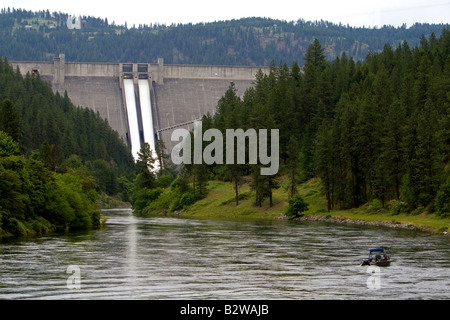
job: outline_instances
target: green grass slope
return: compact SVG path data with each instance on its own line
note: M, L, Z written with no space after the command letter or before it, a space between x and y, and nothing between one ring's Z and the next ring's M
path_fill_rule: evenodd
M434 214L425 212L403 213L397 213L392 209L395 204L389 203L382 209L371 203L356 209L327 211L326 199L321 192L321 184L319 179L312 179L299 186L298 192L309 205L309 209L301 219L335 222L340 223L351 223L426 230L438 233L448 234L450 223L450 218L442 218ZM207 197L180 211L176 211L172 214L184 217L203 219L207 218L222 219L250 220L255 219L286 219L284 214L288 206L288 198L282 181L280 189L274 190L273 199L273 206L269 207L268 199L261 207L254 205L254 193L247 182L239 188L240 198L239 205L235 205L235 193L231 183L220 181L210 181L208 188L209 192Z

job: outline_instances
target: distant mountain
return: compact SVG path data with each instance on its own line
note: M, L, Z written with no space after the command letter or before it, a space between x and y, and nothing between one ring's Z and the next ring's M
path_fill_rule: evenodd
M412 47L418 45L423 34L427 39L433 32L437 37L448 24L416 24L408 28L405 25L401 27L384 26L380 28L359 28L323 21L309 21L301 20L289 22L265 18L252 17L235 20L195 24L120 26L110 24L107 19L82 16L79 30L75 19L68 22L69 14L45 11L33 12L20 9L3 9L0 14L0 56L6 56L10 60L22 60L26 61L49 60L61 53L65 53L67 61L80 62L84 61L97 62L156 62L159 57L163 57L166 64L254 65L267 67L272 61L277 64L281 61L289 65L294 61L303 64L305 54L308 47L316 37L319 40L328 59L333 59L344 52L355 60L363 60L369 52L380 52L387 43L394 47L405 41Z

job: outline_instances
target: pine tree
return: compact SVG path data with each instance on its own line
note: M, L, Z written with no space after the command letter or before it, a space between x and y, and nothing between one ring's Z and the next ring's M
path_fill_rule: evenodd
M6 133L12 138L16 141L19 142L22 136L21 127L21 119L20 115L17 111L15 106L10 99L5 99L0 105L0 129Z
M335 176L334 175L335 166L337 165L334 161L334 156L338 151L335 147L332 135L332 128L329 122L324 122L317 132L315 144L315 172L321 179L322 187L327 200L327 208L329 212L333 207L333 188Z
M166 153L166 148L163 140L159 138L156 142L156 151L159 168L159 174L160 178L162 176L164 171L168 168L168 156Z
M385 125L385 129L381 144L383 160L382 165L387 173L389 181L386 182L395 190L395 199L400 200L400 189L402 177L404 175L405 169L404 164L406 160L404 157L404 140L406 123L402 119L406 119L406 109L402 103L398 100L395 100L390 106L384 120Z
M309 70L318 68L320 69L324 67L325 61L324 49L322 47L318 39L316 37L313 42L308 48L305 57L306 65L306 69Z
M279 188L279 184L276 179L279 173L272 175L261 175L261 168L264 166L258 161L256 165L251 165L251 173L253 180L251 187L255 192L255 204L261 207L263 202L267 198L269 198L269 204L271 208L273 204L272 194L274 189ZM257 104L254 108L250 120L251 127L258 131L260 129L266 129L268 133L271 132L271 129L275 129L276 125L268 107L260 104ZM268 136L267 146L271 145L271 137Z
M290 139L287 152L288 158L286 163L288 171L288 183L287 187L288 195L288 199L292 198L298 191L297 187L299 182L299 154L298 149L299 145L298 141L293 134Z
M148 143L144 143L138 153L137 168L137 175L136 180L138 188L144 188L151 189L155 187L155 177L153 172L154 168L155 160L156 160L153 156L152 151Z
M218 101L217 112L214 117L214 123L217 129L221 130L223 136L226 136L226 129L241 129L242 120L241 115L243 110L242 107L243 104L241 100L237 95L237 90L234 83L232 81L224 96ZM234 158L232 164L224 164L223 173L232 181L235 194L235 201L237 206L239 203L239 189L244 170L245 164L238 164L237 159L238 156L237 151L237 145L236 141L233 141L234 147ZM226 150L225 146L226 140L224 138L224 150Z

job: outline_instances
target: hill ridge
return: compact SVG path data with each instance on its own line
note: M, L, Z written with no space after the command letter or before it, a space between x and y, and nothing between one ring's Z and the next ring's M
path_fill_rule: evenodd
M421 36L429 37L433 33L438 37L447 25L416 23L408 28L404 25L400 27L386 26L379 28L357 27L329 22L324 20L308 21L301 19L294 21L255 17L201 23L173 24L169 26L162 24L151 24L128 27L111 24L105 19L82 15L81 30L69 30L66 24L69 14L45 11L34 12L18 9L2 9L0 16L0 55L16 61L49 61L63 51L66 55L67 61L76 62L88 61L93 62L141 62L156 63L159 57L164 57L165 64L234 65L267 66L273 63L277 64L281 62L291 64L295 61L302 65L309 44L316 38L321 42L327 59L332 60L344 53L357 61L365 59L368 53L382 51L386 44L396 47L405 41L412 47L420 43Z

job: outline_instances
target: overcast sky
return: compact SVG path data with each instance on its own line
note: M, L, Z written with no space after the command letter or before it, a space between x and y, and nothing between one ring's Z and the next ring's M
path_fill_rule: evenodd
M405 22L409 28L414 22L429 23L450 23L450 1L440 0L429 0L425 1L415 0L402 1L396 0L336 0L332 1L316 0L305 1L281 0L260 0L256 1L232 0L213 1L209 0L163 0L153 1L129 0L119 1L69 0L0 0L0 8L19 8L36 11L42 10L59 11L70 14L92 16L102 18L122 25L126 22L129 27L134 25L157 23L163 24L180 23L195 23L234 19L245 17L265 17L290 21L301 18L307 20L326 20L336 23L350 24L352 26L380 27L386 25L400 26Z

